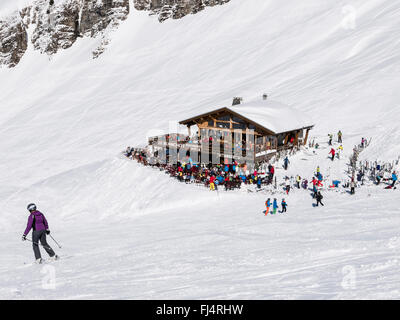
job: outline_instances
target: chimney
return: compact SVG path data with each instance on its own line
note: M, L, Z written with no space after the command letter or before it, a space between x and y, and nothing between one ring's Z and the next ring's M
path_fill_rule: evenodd
M241 102L243 101L243 98L241 97L234 97L233 99L232 106L238 105L242 103Z
M263 96L263 100L267 100L268 96L268 95L264 93Z

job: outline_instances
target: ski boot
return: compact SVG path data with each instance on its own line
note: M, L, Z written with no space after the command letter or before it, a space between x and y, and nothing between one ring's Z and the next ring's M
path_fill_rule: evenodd
M42 264L43 263L43 259L42 258L38 258L37 260L36 258L36 264Z
M55 255L51 257L50 256L49 260L54 261L59 260L59 259L58 255Z

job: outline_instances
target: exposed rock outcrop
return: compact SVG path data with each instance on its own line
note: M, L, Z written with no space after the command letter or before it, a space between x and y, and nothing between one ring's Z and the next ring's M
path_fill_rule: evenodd
M39 50L41 53L51 55L56 53L62 49L66 49L72 46L78 37L104 37L105 30L110 29L114 29L118 26L120 22L126 19L129 13L129 0L61 0L57 1L43 0L35 0L32 5L8 17L0 19L0 66L3 65L10 67L14 67L18 64L28 47L28 42L30 42L35 50ZM96 49L93 55L96 57L105 50L105 46L109 43L109 39L101 39L101 47Z
M137 10L145 10L149 11L153 14L157 14L160 22L162 22L170 18L175 19L179 19L189 14L195 14L202 10L206 7L210 6L221 5L226 3L231 0L134 0L134 5Z
M72 46L78 37L96 37L102 33L107 27L116 27L119 23L127 18L129 11L129 0L65 0L58 5L50 5L47 0L38 0L33 10L32 23L35 27L32 37L32 42L35 48L43 53L52 54L56 53L60 49L66 49Z
M10 67L13 67L17 65L27 49L28 43L28 38L26 28L20 15L12 16L0 21L0 65L6 65Z
M100 46L93 51L93 57L95 58L102 54L111 40L110 31L117 29L119 24L128 17L130 9L130 2L133 1L134 7L138 10L149 11L150 15L157 15L160 22L170 19L179 19L189 14L194 14L209 6L221 5L231 0L95 0L34 0L32 5L6 18L0 19L0 66L14 67L18 64L31 43L34 49L44 54L52 55L63 49L71 47L79 37L100 37Z

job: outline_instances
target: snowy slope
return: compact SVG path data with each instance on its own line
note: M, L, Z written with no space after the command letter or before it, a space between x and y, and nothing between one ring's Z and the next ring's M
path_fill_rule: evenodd
M0 18L9 15L9 14L22 9L28 5L32 4L34 0L2 0L0 3Z
M233 96L243 96L245 101L256 99L266 92L270 97L309 113L316 124L313 134L322 139L330 132L344 131L346 156L362 136L373 137L371 146L361 155L370 159L395 160L400 154L399 139L400 99L399 85L400 57L400 4L389 0L349 1L344 2L315 0L298 1L233 0L224 6L212 8L180 20L169 20L161 24L147 13L133 10L126 21L121 24L104 54L94 61L90 56L100 40L87 38L78 40L74 46L49 58L30 48L15 69L0 69L0 201L2 205L1 240L5 245L1 251L0 298L271 298L399 298L398 256L399 240L398 193L385 194L382 189L364 190L353 201L344 194L327 196L327 207L315 212L308 194L298 193L289 198L290 214L284 217L264 217L261 212L267 194L258 195L213 193L179 184L162 173L126 161L118 154L127 146L141 143L154 132L168 129L170 123L207 108L229 105ZM59 290L40 289L41 277L16 266L32 259L30 246L19 241L26 219L25 206L34 200L48 216L54 235L61 239L71 259L57 265ZM321 150L320 154L306 161L293 159L293 174L311 175L317 164L326 172L331 165L326 159L327 150ZM346 292L341 286L342 268L348 265L355 267L359 281L355 289ZM344 158L332 171L341 176L346 163Z

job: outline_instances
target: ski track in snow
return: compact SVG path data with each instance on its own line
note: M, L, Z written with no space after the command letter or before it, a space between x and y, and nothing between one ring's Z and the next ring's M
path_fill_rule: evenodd
M345 171L352 148L364 137L374 137L371 144L360 156L370 160L397 160L400 153L399 140L400 96L398 75L400 70L399 23L400 5L388 0L348 1L357 11L356 29L342 28L342 5L332 1L309 0L306 4L295 1L233 0L224 6L211 8L199 14L161 24L147 13L134 11L113 35L112 41L104 54L94 61L90 57L98 42L94 39L79 39L74 46L49 59L30 48L16 69L0 69L0 150L0 203L2 207L1 231L0 299L396 299L400 298L399 254L400 250L399 190L384 190L382 186L365 186L352 196L346 193L324 192L324 207L314 208L310 192L296 189L288 196L263 192L210 192L205 188L182 184L163 173L127 160L120 155L121 150L143 142L146 135L168 129L168 121L181 120L203 108L230 104L232 96L243 96L246 102L267 92L274 99L308 112L317 125L311 134L322 144L319 151L305 150L290 158L291 164L287 173L277 164L277 177L299 174L310 180L318 164L329 181L346 178ZM27 218L25 206L35 201L49 220L52 235L64 246L61 250L48 240L62 260L42 265L28 264L33 261L32 244L20 240ZM328 160L327 133L336 133L340 128L344 135L344 151L339 162ZM288 202L288 213L263 216L265 198L275 196ZM55 271L56 289L44 289L43 284L48 266ZM0 7L4 12L12 7L11 0Z

